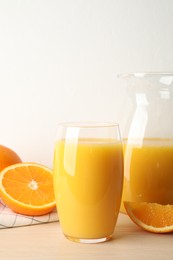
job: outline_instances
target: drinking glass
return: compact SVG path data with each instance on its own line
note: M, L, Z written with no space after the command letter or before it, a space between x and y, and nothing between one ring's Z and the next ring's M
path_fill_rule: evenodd
M112 237L119 212L121 202L123 179L123 154L119 126L113 123L83 123L63 123L58 125L58 130L54 156L54 189L57 208L61 227L65 237L72 241L84 243L95 243L107 241Z

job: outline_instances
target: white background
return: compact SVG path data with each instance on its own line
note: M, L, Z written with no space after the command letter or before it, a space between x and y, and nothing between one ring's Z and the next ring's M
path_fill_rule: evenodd
M52 162L57 123L64 121L92 120L97 121L112 121L119 122L121 127L122 113L126 99L126 92L121 87L115 75L120 72L145 71L173 71L173 0L17 0L0 0L0 143L14 149L24 161L32 161L52 167Z

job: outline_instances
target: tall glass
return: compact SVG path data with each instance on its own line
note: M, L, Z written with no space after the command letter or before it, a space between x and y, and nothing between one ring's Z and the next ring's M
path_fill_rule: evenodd
M70 240L83 243L95 243L107 241L112 237L118 216L121 201L123 180L123 156L121 139L118 125L110 123L66 123L59 124L54 156L54 187L56 203L61 226L64 234Z

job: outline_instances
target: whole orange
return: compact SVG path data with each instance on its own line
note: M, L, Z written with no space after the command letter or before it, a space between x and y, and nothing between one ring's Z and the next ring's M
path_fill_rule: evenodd
M11 149L2 145L0 145L0 171L1 171L8 166L12 165L13 164L22 162L21 158L18 156L16 152L15 152Z

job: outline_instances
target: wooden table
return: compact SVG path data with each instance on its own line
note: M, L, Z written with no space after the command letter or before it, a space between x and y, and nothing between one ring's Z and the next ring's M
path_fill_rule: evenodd
M26 259L30 260L34 259L39 260L54 260L52 259L61 260L69 259L76 260L105 260L109 259L120 260L137 260L173 260L173 234L154 234L146 232L135 226L127 216L120 214L113 239L108 242L97 244L80 244L69 241L62 235L59 222L56 222L48 224L44 224L33 226L5 229L0 229L0 260L6 260L11 259L16 260L20 259L24 260Z

